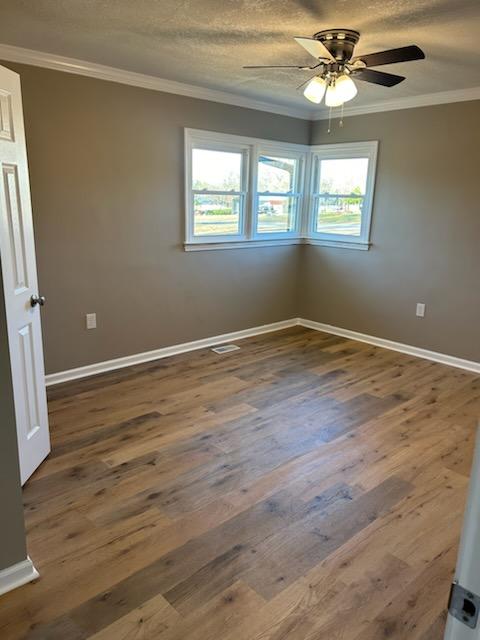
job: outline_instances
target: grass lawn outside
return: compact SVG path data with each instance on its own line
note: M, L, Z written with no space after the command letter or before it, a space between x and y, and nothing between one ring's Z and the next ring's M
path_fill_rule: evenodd
M239 233L239 218L236 214L213 213L209 212L195 216L195 235L233 235ZM343 233L348 234L358 235L355 230L360 228L361 212L347 212L327 211L317 215L317 231L327 231L334 228L336 233L342 233L342 227L346 227ZM258 223L260 232L271 233L286 231L289 227L289 216L285 213L277 214L258 214Z
M195 235L229 235L238 233L238 216L231 214L228 215L208 212L200 215L196 215L194 220L195 228ZM260 232L266 232L271 233L289 230L289 216L285 213L279 214L258 214L258 223Z

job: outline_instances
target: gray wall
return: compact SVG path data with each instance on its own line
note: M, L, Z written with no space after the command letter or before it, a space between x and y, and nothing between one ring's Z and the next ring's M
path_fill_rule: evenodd
M42 313L47 372L54 372L165 346L295 317L298 254L296 246L184 253L183 127L191 127L300 143L309 141L310 123L303 120L126 86L28 66L4 63L21 74L36 239L39 282L47 303ZM97 312L98 329L85 330L85 313Z
M20 482L17 442L11 375L2 280L0 271L0 437L0 502L1 514L0 537L0 570L15 564L26 558L25 537L22 496Z
M344 127L327 134L325 121L311 122L20 65L6 64L21 73L31 179L40 287L49 300L42 312L47 373L301 315L312 319L470 359L480 360L480 305L478 292L480 221L477 179L480 142L480 102L459 103L346 118ZM187 253L183 252L183 130L184 126L304 143L380 140L372 232L373 246L369 252L313 247L280 247ZM85 330L85 313L97 312L98 329ZM426 302L426 318L415 318L415 302Z
M299 315L316 320L480 361L479 241L480 219L478 183L480 102L464 103L347 118L344 129L328 137L325 122L315 123L120 85L26 66L6 64L21 73L34 212L40 285L49 302L42 313L47 373ZM192 253L183 253L183 129L187 126L302 143L334 142L378 139L380 143L372 232L373 248L368 252L317 247L286 247ZM24 559L26 554L4 307L0 306L0 405L2 409L0 436L0 496L3 520L0 550L0 569ZM99 329L87 332L84 327L84 314L96 311ZM427 303L427 315L422 321L414 316L416 301Z
M299 314L306 318L473 360L480 361L480 190L479 179L480 157L480 101L389 112L346 118L344 128L339 130L336 121L329 136L325 120L316 122L312 134L312 143L380 140L372 228L372 248L368 252L312 246L304 247L301 262L302 293ZM427 303L425 319L415 317L415 302Z

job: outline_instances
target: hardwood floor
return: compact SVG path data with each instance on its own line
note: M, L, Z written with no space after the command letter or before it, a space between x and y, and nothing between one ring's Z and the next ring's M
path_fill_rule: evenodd
M29 552L42 578L0 598L0 635L1 639L122 640L374 640L379 639L432 640L442 638L446 606L466 494L476 421L480 414L480 377L467 372L300 327L241 341L241 350L219 356L206 349L51 388L49 402L53 450L24 490Z

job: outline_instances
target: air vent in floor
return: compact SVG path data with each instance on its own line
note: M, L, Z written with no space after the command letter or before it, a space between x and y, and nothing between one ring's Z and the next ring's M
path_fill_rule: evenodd
M228 344L226 345L221 345L217 347L212 348L212 352L213 351L218 354L222 354L237 350L241 349L240 348L239 346L232 344Z

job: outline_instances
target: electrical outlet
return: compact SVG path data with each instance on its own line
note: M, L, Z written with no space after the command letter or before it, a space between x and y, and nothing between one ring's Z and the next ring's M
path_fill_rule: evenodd
M426 307L425 303L417 303L416 308L416 316L419 317L423 318L425 315L425 307Z
M96 318L96 313L90 313L86 314L86 328L89 329L94 329L97 327Z

